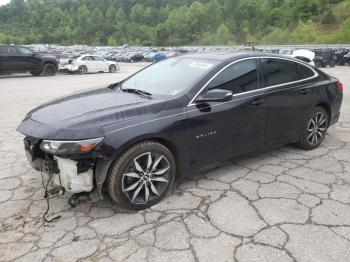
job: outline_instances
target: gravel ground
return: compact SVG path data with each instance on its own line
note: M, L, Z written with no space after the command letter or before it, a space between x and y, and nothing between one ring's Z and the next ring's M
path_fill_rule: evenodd
M100 86L122 79L146 64L121 64L121 72L113 74L71 75L58 75L54 77L32 77L28 75L0 76L0 158L2 162L0 168L0 261L138 261L249 261L275 261L279 262L288 261L350 261L350 67L337 67L326 71L341 79L345 85L345 98L339 123L331 128L322 146L314 151L304 151L292 146L286 146L267 153L236 159L210 172L177 181L176 187L171 195L153 208L138 212L122 211L107 199L94 203L85 203L72 210L67 203L68 196L52 198L50 211L63 216L59 221L44 226L41 218L46 207L39 173L31 169L25 158L21 135L14 130L26 113L35 106L58 96L86 88Z

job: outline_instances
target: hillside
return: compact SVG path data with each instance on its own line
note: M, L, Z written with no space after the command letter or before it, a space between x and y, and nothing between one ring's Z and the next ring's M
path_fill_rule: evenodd
M181 0L34 0L12 0L10 4L0 7L0 43L49 43L68 44L115 45L126 44L145 45L213 45L239 44L247 40L263 44L350 43L350 0L203 0L199 1Z

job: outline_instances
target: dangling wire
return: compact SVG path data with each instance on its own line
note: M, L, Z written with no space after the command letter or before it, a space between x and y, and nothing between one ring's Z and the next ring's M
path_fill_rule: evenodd
M48 190L49 183L50 183L54 175L55 174L51 174L50 173L49 178L45 186L44 181L42 169L42 161L41 163L41 173L42 185L44 189L44 198L46 198L47 206L47 208L43 215L43 220L48 223L50 223L56 221L61 218L61 215L56 216L50 219L49 219L46 217L49 211L50 207L50 206L49 202L50 198Z

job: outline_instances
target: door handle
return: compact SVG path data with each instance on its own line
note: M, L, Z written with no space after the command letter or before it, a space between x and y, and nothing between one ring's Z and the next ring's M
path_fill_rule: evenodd
M311 91L307 88L304 88L300 90L299 93L304 95L309 93Z
M262 98L256 98L258 99L254 99L251 103L253 105L260 105L264 103L264 99Z

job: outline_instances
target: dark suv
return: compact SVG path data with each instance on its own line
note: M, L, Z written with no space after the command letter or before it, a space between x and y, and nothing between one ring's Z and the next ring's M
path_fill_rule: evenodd
M21 46L7 45L0 45L0 74L5 73L25 72L29 71L32 75L37 76L41 74L48 76L55 75L58 67L58 63L56 58L52 56L42 55L36 53L32 50L26 47Z

